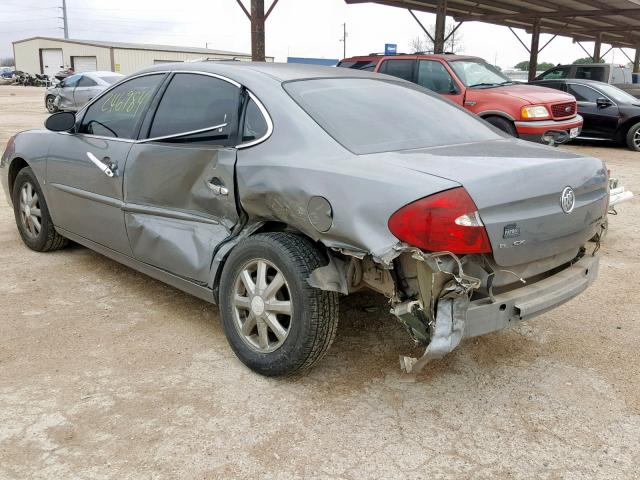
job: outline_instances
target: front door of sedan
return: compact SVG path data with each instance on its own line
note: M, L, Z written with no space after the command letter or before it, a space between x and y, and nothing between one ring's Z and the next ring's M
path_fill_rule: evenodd
M125 229L123 207L123 178L125 163L151 99L166 75L156 74L134 78L112 89L89 106L76 125L76 132L53 134L47 161L47 198L54 224L60 228L118 252L132 256Z
M599 104L597 99L601 99L609 100L603 94L591 87L586 85L574 83L567 83L567 91L575 97L577 101L578 109L579 114L583 117L584 123L581 136L602 139L613 139L618 125L619 117L619 110L616 104L610 101L606 104Z
M235 145L241 99L240 85L213 75L194 73L175 73L171 79L155 111L148 114L146 138L133 145L128 157L124 183L125 221L131 248L136 259L179 276L204 285L208 283L214 249L227 237L238 220L235 198L234 176L236 157Z

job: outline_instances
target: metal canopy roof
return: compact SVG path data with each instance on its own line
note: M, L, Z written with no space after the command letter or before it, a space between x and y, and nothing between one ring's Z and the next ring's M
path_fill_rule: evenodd
M626 47L635 48L640 45L640 0L611 0L607 1L589 0L555 0L549 1L535 0L531 1L511 0L487 1L479 2L467 0L447 0L446 5L446 14L458 21L476 21L524 29L531 33L533 22L539 18L540 32L570 37L578 41L596 41L600 35L601 41L614 47ZM439 0L345 0L346 4L374 3L433 13L437 13Z

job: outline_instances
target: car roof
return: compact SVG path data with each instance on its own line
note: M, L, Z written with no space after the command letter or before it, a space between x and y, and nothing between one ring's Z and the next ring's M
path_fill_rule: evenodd
M217 61L216 61L170 63L157 65L143 70L136 74L158 71L197 71L225 75L240 82L252 77L269 77L279 82L294 80L320 78L352 77L381 78L376 74L356 70L316 65L270 62Z
M108 71L92 71L88 72L82 72L78 74L82 75L98 77L106 77L119 76L124 77L124 75L120 73Z

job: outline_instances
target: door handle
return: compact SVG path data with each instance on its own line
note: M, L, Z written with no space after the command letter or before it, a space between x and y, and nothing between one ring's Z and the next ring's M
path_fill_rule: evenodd
M214 177L206 182L207 186L215 195L224 196L228 195L229 191L224 185L224 184L218 177Z
M116 169L112 163L108 165L99 160L94 154L90 152L85 152L90 161L102 171L106 175L109 177L114 177L114 170ZM107 157L104 158L107 159Z

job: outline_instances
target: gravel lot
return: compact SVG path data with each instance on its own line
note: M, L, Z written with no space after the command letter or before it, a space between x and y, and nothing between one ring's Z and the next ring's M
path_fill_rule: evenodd
M78 246L49 254L34 253L21 244L11 210L0 195L0 479L283 478L440 478L589 479L640 478L640 299L640 200L622 205L603 246L600 278L590 290L557 310L512 329L464 342L457 350L416 377L401 375L397 356L414 350L403 330L388 313L383 299L365 293L342 300L338 338L326 359L306 377L282 380L258 377L237 361L224 339L216 308ZM41 126L46 117L41 88L0 87L0 148L14 131ZM617 148L585 145L566 147L603 158L624 185L640 194L640 154Z

